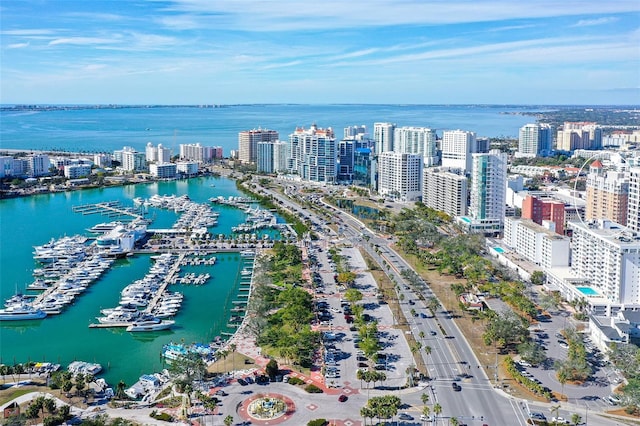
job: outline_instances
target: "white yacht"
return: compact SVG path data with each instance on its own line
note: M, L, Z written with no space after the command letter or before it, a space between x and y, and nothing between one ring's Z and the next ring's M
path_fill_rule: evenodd
M47 313L39 309L37 309L25 303L12 305L4 309L0 309L0 321L15 320L26 320L41 319L46 317Z
M133 323L127 327L126 331L131 332L135 332L156 331L165 330L171 327L176 322L172 320L161 320L157 322L150 321L136 322Z

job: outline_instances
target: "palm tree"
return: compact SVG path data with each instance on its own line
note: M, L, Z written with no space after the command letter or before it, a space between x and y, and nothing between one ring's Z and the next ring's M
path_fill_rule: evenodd
M424 392L421 396L421 397L422 402L425 406L429 400L429 395L425 393Z
M550 412L552 413L553 417L558 417L559 409L560 409L560 405L558 405L550 407Z
M0 375L2 375L3 381L4 384L6 381L6 376L8 373L8 366L7 366L3 364L1 365L0 366Z
M229 350L231 351L232 357L232 371L235 367L235 364L234 357L236 349L236 347L237 347L235 343L231 343L229 346Z
M125 390L127 386L125 382L121 380L117 385L116 392L116 397L119 399L123 399L126 397Z
M231 415L227 415L224 419L223 421L225 425L226 426L231 426L233 423L233 417Z
M582 419L580 414L574 413L571 417L571 423L575 426L576 426L582 423Z
M557 372L557 376L558 380L561 384L561 392L560 399L564 398L564 386L567 381L568 381L569 377L569 373L566 368L562 368Z
M427 306L433 315L435 315L436 312L440 306L440 304L436 297L430 297L427 301Z
M438 403L436 403L433 407L433 411L435 416L439 416L442 412L442 406Z
M430 414L431 410L430 407L425 405L423 408L422 413L424 416L428 418Z

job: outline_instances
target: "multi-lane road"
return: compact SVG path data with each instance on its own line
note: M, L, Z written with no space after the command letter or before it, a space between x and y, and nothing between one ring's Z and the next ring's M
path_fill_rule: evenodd
M447 424L449 418L456 417L460 424L477 425L526 425L532 411L543 413L550 421L552 404L534 403L510 396L496 381L494 365L487 371L479 363L468 343L454 322L445 311L440 310L432 317L423 301L435 296L427 286L420 299L401 274L402 270L412 270L411 266L389 247L389 241L366 228L363 223L352 216L329 205L324 206L339 226L339 236L324 224L324 220L296 202L290 197L262 188L263 192L269 194L286 208L308 219L328 237L339 237L350 241L356 246L363 249L380 265L389 264L387 272L399 285L405 303L401 303L403 314L409 321L411 330L416 341L431 348L431 354L419 351L427 366L430 379L425 386L417 386L414 392L403 392L401 400L414 406L422 406L421 395L426 392L430 397L429 404L439 403L443 409L438 424ZM588 414L588 424L593 426L623 424L597 416L596 412L578 404L561 404L557 414L569 420L573 413L581 414L583 422ZM453 383L457 383L460 390L454 390ZM412 309L417 313L417 317L412 315Z

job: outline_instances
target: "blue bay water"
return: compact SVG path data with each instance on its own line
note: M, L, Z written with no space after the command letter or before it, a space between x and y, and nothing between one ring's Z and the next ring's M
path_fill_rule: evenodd
M145 275L151 263L150 256L142 255L119 261L60 315L52 316L40 321L0 322L0 363L39 361L59 362L65 365L74 360L98 362L107 370L103 376L112 385L122 379L131 384L142 374L161 370L163 366L160 356L162 345L171 341L196 342L208 342L225 332L232 332L226 326L231 315L232 301L238 293L239 274L242 268L242 260L237 253L218 253L216 265L210 266L182 267L184 272L209 272L212 277L204 286L171 285L169 289L185 293L184 302L179 314L175 317L176 325L171 331L152 333L128 333L122 329L89 329L89 324L96 322L95 317L100 315L100 309L118 305L120 289ZM4 300L33 281L32 272L38 265L32 258L33 246L65 235L86 234L85 228L111 219L98 215L83 215L72 211L72 206L116 199L126 206L133 206L133 197L149 197L154 194L188 194L195 202L207 202L208 198L218 196L240 195L233 181L222 178L197 178L197 179L33 196L26 198L0 200L0 297ZM220 212L219 225L211 229L213 233L231 234L231 227L243 221L246 214L236 209L215 205ZM156 218L152 227L169 227L177 217L176 213L153 209Z
M535 118L514 114L533 110L523 106L403 105L240 105L217 108L166 107L43 111L0 112L0 148L11 149L55 150L93 152L110 152L128 145L142 151L148 142L172 148L174 155L179 153L179 144L199 142L207 146L222 146L227 157L231 149L238 149L238 132L259 127L277 130L284 141L298 127L308 127L314 123L323 128L332 127L337 137L341 137L344 127L364 124L372 135L374 122L392 122L400 126L424 126L436 129L440 135L443 130L460 129L474 131L481 137L517 136L520 127L527 123L535 122Z

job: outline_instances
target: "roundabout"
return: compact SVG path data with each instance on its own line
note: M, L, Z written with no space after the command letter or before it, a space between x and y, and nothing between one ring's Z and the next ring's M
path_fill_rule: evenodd
M289 419L295 411L295 403L289 398L280 394L270 394L257 394L243 401L238 408L238 414L245 419L257 424L269 425L282 423Z

